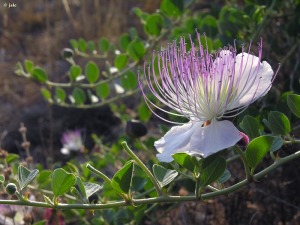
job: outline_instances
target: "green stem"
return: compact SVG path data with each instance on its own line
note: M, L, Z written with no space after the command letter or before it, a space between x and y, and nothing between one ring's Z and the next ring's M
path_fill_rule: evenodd
M250 168L248 164L247 160L244 153L240 148L241 147L235 146L234 148L240 156L243 162L246 176L246 179L250 181L252 179L252 175L249 168Z
M112 182L110 178L108 178L105 174L100 171L96 169L88 163L86 166L86 168L90 170L92 172L100 177L105 181L110 184L112 183L110 182Z
M163 194L162 193L161 189L152 173L150 171L145 165L134 153L128 146L126 142L125 141L121 143L124 149L130 156L142 169L147 175L150 179L154 185L157 192L159 196Z
M23 205L30 206L47 208L68 209L88 209L95 210L126 206L129 204L124 201L109 202L104 204L63 204L61 203L56 206L53 206L47 203L43 202L37 202L26 200L28 201L12 200L0 200L0 204L13 205ZM197 199L195 195L193 196L161 196L153 198L141 199L133 199L132 202L135 206L148 204L161 203L168 203L192 201L196 201ZM300 151L293 154L277 160L271 165L257 174L253 175L254 180L259 180L280 166L295 159L300 158ZM201 199L204 200L210 199L221 195L225 195L236 191L248 185L251 181L246 179L242 181L227 188L217 191L201 195Z

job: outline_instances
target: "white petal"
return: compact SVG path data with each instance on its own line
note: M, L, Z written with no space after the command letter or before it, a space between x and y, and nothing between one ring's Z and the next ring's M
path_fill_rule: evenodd
M255 56L247 54L248 53L243 53L243 58L241 53L236 56L235 75L235 87L237 90L237 92L230 104L228 108L229 110L232 109L247 105L254 101L263 96L270 90L274 73L270 65L265 61L261 63L259 62L259 58ZM241 73L240 68L243 68Z
M219 151L235 145L242 137L239 130L234 126L232 122L224 120L225 121L214 121L209 125L196 130L193 134L190 141L190 146L189 146L191 150L196 151L203 155L204 158L210 155Z
M166 135L154 143L154 145L159 153L161 153L162 154L157 154L157 157L159 161L165 162L169 162L173 161L172 154L174 154L180 152L186 152L191 151L190 146L189 148L190 140L193 134L197 129L201 129L202 123L200 122L190 122L181 126L174 126L165 134Z

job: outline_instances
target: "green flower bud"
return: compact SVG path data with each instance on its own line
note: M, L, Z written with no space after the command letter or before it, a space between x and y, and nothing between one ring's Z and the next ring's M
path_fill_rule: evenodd
M17 186L13 183L8 183L6 187L6 192L11 195L15 194L15 193L17 190Z

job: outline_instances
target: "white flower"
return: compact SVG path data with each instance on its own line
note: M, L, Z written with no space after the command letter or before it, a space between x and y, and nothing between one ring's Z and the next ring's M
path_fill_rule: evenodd
M243 47L241 54L236 54L236 47L228 47L218 51L214 56L208 53L208 50L203 47L200 40L200 36L197 32L199 49L197 50L191 39L191 49L187 53L185 40L181 38L178 48L175 41L168 45L167 49L153 54L152 63L152 67L145 67L145 75L147 82L149 88L156 98L166 105L178 112L177 116L184 116L191 121L181 126L175 126L162 138L154 143L159 154L157 156L160 161L169 162L173 160L172 155L178 152L196 153L205 157L234 145L243 137L239 130L228 120L218 121L222 119L236 116L249 106L250 104L266 94L270 90L274 77L274 73L271 67L266 61L261 62L262 46L261 42L258 47L258 57L245 52ZM167 113L169 112L159 107L149 100L144 92L141 80L140 85L144 97L147 104L154 114L156 113L150 107L154 107ZM156 66L158 69L158 74L156 74Z

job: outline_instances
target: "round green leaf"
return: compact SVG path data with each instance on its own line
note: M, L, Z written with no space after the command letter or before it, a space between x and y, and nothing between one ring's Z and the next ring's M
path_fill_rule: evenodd
M157 14L153 14L148 17L144 26L146 33L152 36L159 36L163 27L164 23L164 21L163 17L159 14L155 13Z
M122 87L126 90L134 90L136 88L138 80L137 82L137 76L134 72L130 70L131 71L129 71L124 75L120 78L120 80Z
M81 88L76 87L72 92L72 95L74 99L75 103L75 104L79 105L84 103L86 99L86 96L84 92Z
M269 127L274 134L281 135L287 135L290 131L290 124L289 119L282 113L277 111L273 111L269 113L268 120Z
M207 157L202 160L202 164L200 172L200 183L201 187L204 187L210 184L215 181L220 177L222 176L226 168L226 160L220 156L216 154L214 154L212 155Z
M41 93L43 97L47 100L51 100L51 92L47 89L43 87L41 89Z
M201 31L205 32L208 36L212 38L217 36L218 32L219 34L217 20L214 16L208 15L199 21L201 21L200 27Z
M128 62L128 56L125 54L119 54L121 55L117 55L114 61L114 63L115 67L119 70L122 70L125 66L126 68L126 66Z
M58 103L62 103L65 102L66 96L66 92L60 87L56 87L55 92L55 96Z
M188 155L190 154L184 153L177 153L173 155L172 156L177 163L184 168L185 168L191 172L195 173L194 172L195 166L192 159L192 156Z
M97 64L92 61L90 61L86 64L85 69L85 75L87 79L90 83L95 83L99 78L99 69L97 65Z
M141 121L145 122L149 120L152 114L150 110L145 102L143 102L139 105L138 109L138 112L139 118Z
M93 53L93 52L96 48L95 43L93 41L89 41L87 44L89 50Z
M178 174L178 172L174 170L170 170L163 167L159 165L155 164L153 166L153 172L155 177L157 181L161 188L167 185L173 181L176 177Z
M33 69L34 69L34 65L32 61L29 60L25 60L24 62L25 68L27 72L28 73L32 73Z
M287 99L287 103L289 108L293 114L299 118L300 118L300 95L293 94L289 94L291 95L288 95Z
M70 74L69 72L70 76L70 80L72 81L76 81L77 76L78 77L82 74L82 70L80 66L76 65L72 65L70 69Z
M47 80L47 75L45 71L44 69L43 71L43 69L39 67L35 67L32 71L32 74L31 74L34 79L42 83L45 83Z
M110 47L109 41L105 38L101 38L99 41L99 50L103 52L107 52L109 49L109 45Z
M272 146L270 148L270 152L274 152L280 149L284 143L283 139L279 136L275 136L277 137L274 137L274 139L272 143Z
M68 191L71 187L75 185L76 181L76 179L75 175L71 173L67 173L64 169L60 168L56 169L55 169L52 176L52 189L55 197L61 196L62 195Z
M126 34L122 34L119 39L119 43L121 50L126 51L127 51L127 48L130 42L130 37L129 35L125 33Z
M87 50L87 45L86 41L82 38L80 38L78 43L78 47L79 51L84 52Z
M259 136L259 124L257 120L253 117L248 115L246 115L243 119L241 123L239 125L248 136L251 140Z
M78 49L79 45L77 40L73 39L70 40L70 45L71 45L73 49Z
M184 9L184 0L163 0L160 6L160 9L168 16L172 16L176 17L181 15L183 13Z
M99 85L96 88L96 95L100 98L104 99L104 98L108 97L108 96L110 92L110 88L108 84L107 83L103 83Z
M135 41L132 41L129 45L127 50L129 55L134 61L138 61L143 57L146 52L145 48L142 42L143 41L137 40L133 40Z
M248 144L245 155L248 163L251 168L255 168L263 159L267 153L270 149L273 143L274 137L270 136L261 136L254 139Z

